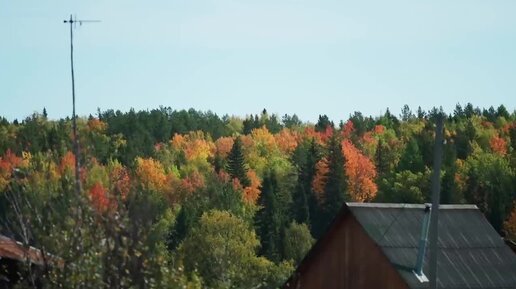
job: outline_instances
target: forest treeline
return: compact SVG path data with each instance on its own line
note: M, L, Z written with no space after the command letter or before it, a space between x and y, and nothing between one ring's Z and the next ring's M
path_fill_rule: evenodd
M359 202L423 203L430 201L430 183L436 118L445 116L445 139L441 184L441 203L472 203L478 206L498 232L507 238L516 239L516 112L510 112L504 107L481 109L467 104L457 106L451 115L435 108L430 111L412 110L405 105L398 116L388 110L381 116L364 116L359 111L337 124L322 114L315 124L301 121L296 115L277 116L266 111L243 118L193 110L175 110L163 107L148 111L99 111L97 115L78 119L81 194L75 193L74 176L75 157L72 148L72 125L70 119L49 120L46 112L33 114L22 121L0 119L0 233L52 254L49 263L36 279L34 270L27 266L21 283L30 288L42 280L46 288L276 288L284 282L346 201Z

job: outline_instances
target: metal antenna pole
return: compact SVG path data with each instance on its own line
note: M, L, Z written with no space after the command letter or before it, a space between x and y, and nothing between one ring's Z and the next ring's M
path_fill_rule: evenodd
M80 151L78 138L76 118L75 99L75 91L74 70L74 66L73 59L74 61L73 52L73 29L78 21L81 26L83 22L101 22L97 20L81 20L73 19L71 14L69 19L62 22L70 24L70 47L71 67L72 89L72 101L73 109L72 113L73 135L73 148L75 156L75 189L77 194L80 194L81 190L80 175Z
M429 275L430 289L437 289L437 260L438 254L437 250L438 234L438 221L440 197L440 172L442 161L442 156L444 140L443 133L443 120L444 116L442 111L437 117L434 151L434 159L432 177L432 202L430 230L430 238Z

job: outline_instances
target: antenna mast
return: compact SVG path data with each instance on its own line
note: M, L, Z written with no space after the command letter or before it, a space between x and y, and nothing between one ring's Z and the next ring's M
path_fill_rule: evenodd
M73 30L78 22L81 26L83 22L101 22L98 20L79 20L72 18L71 14L69 20L65 20L62 22L70 24L70 37L71 67L72 89L72 101L73 109L72 113L73 133L73 148L75 156L75 189L77 194L80 194L81 190L80 177L80 157L79 152L80 152L78 139L76 119L75 100L75 91L74 74L73 51Z

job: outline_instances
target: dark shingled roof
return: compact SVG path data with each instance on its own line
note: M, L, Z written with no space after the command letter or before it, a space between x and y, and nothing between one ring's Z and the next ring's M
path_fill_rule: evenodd
M516 256L485 218L475 205L441 205L440 209L438 229L438 288L464 289L468 288L516 288ZM369 235L381 249L400 274L411 288L428 288L428 283L421 283L412 271L415 265L425 205L398 204L348 203L348 208ZM428 275L429 252L427 249L423 270Z

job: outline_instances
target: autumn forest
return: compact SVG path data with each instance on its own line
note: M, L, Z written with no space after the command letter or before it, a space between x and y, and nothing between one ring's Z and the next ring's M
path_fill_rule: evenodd
M424 203L430 201L430 185L436 117L445 116L443 165L441 172L441 202L476 204L497 231L504 237L516 240L516 111L510 112L505 106L482 108L469 104L457 105L452 113L435 108L429 111L405 107L376 116L366 116L356 112L338 123L321 114L315 123L304 122L295 115L272 115L265 110L244 117L230 116L194 110L174 110L165 106L154 110L125 112L108 110L78 119L80 193L75 189L75 156L73 146L72 122L69 118L56 120L47 118L47 112L35 113L23 120L10 121L0 117L0 233L48 253L48 263L35 281L33 266L26 266L20 285L31 288L37 282L43 282L46 288L277 288L283 284L314 243L324 232L344 202Z

